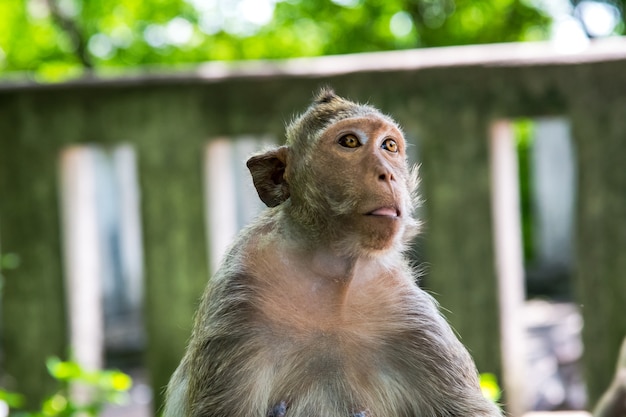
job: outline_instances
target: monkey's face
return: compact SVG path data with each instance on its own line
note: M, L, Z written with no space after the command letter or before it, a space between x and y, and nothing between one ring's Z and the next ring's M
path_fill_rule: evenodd
M411 221L411 180L406 160L406 145L403 135L394 124L377 113L343 119L332 124L319 135L314 145L301 161L293 161L287 165L285 177L290 186L293 204L307 205L307 216L312 216L317 220L314 226L325 230L319 230L321 236L330 237L330 243L338 243L343 247L348 246L353 251L378 251L387 249L403 241L404 229Z

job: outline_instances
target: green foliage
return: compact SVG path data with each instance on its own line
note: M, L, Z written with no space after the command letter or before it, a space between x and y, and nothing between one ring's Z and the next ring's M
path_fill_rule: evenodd
M550 20L529 1L519 0L141 0L1 0L0 5L0 76L13 78L16 71L26 71L37 80L54 81L83 74L86 68L93 68L100 73L109 73L124 68L149 65L170 65L211 60L261 59L322 55L407 48L540 39L546 36Z
M87 371L77 363L72 361L63 361L53 356L46 363L50 375L58 382L59 388L54 394L44 400L40 410L35 412L18 411L24 404L24 397L19 394L10 392L0 389L0 403L4 402L12 411L11 415L15 417L62 417L85 416L98 416L106 404L124 404L127 400L127 392L132 384L131 378L126 374L116 370L109 370ZM86 389L88 400L81 402L72 398L70 391L73 386L79 386Z

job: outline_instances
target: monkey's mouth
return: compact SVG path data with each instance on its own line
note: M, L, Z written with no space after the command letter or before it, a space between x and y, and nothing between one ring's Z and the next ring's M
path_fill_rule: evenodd
M372 216L386 217L393 218L397 218L401 216L400 212L397 208L393 207L382 207L374 210L366 214Z

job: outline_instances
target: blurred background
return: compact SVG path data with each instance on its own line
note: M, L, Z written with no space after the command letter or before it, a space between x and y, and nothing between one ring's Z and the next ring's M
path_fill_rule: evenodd
M583 410L591 408L611 371L599 366L590 396L585 375L583 333L584 300L607 306L596 316L609 327L589 332L586 340L611 341L592 356L611 365L626 330L621 302L626 295L621 258L607 261L602 254L626 252L622 214L626 214L622 171L624 135L620 133L626 75L610 66L613 61L625 62L626 1L506 0L0 0L0 243L0 388L28 394L19 402L0 392L0 417L3 402L33 409L55 389L48 372L63 384L91 376L43 362L52 353L88 369L120 368L134 379L123 406L107 406L97 414L134 417L156 415L162 400L162 388L183 350L199 294L235 234L263 209L243 163L252 152L282 142L283 124L307 105L312 90L327 81L354 99L367 101L398 117L412 143L411 161L422 164L425 230L411 256L426 273L420 284L436 294L483 371L495 374L514 415L535 411ZM503 239L498 237L497 210L515 212ZM421 72L418 82L391 67L415 61ZM599 220L617 214L621 222L594 235ZM601 156L591 144L603 128L609 138ZM498 190L513 191L513 205L498 208ZM49 403L46 415L73 415L57 401ZM512 238L514 261L496 267ZM473 289L463 282L464 275L487 277ZM453 138L478 144L454 147L439 138ZM580 236L594 238L588 250L575 245ZM288 59L337 55L337 61ZM581 173L581 166L598 166L598 175ZM389 62L383 74L369 58ZM360 54L404 50L408 55ZM406 94L393 97L407 78ZM605 292L586 291L600 286L607 276ZM513 178L502 186L488 178ZM581 284L599 264L598 276ZM511 43L475 49L470 45ZM464 65L485 73L464 73ZM594 259L580 262L581 251ZM525 50L520 41L540 47ZM600 189L597 198L580 200ZM363 74L359 73L360 62L369 65ZM444 174L437 166L453 166ZM559 68L569 62L577 69Z
M269 59L443 46L551 39L573 48L581 48L591 38L622 34L624 30L624 1L558 0L311 0L89 0L5 0L0 3L0 76L6 78L29 76L42 81L56 81L82 75L88 70L101 74L114 74L138 67L163 66L175 67L211 60Z

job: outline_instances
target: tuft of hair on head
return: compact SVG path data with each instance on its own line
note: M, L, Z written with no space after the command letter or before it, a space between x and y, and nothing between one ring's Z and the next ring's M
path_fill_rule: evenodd
M327 86L322 86L319 90L315 95L314 99L314 103L317 104L329 103L335 99L339 98L331 87Z

